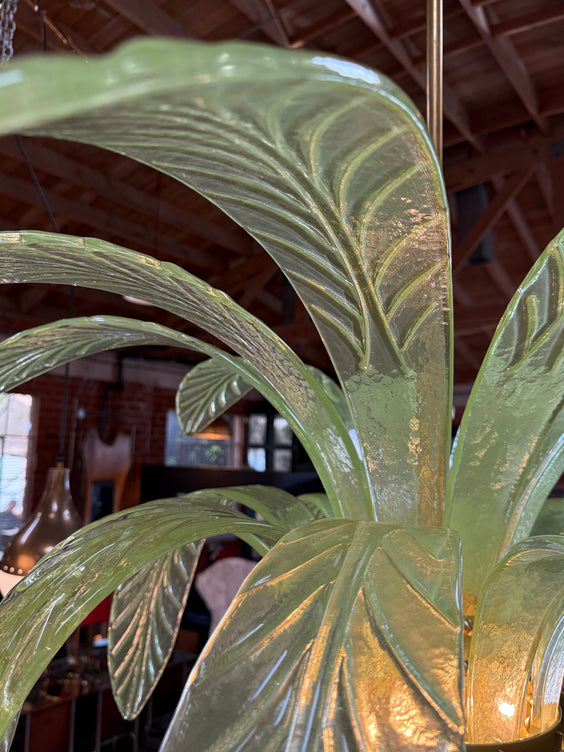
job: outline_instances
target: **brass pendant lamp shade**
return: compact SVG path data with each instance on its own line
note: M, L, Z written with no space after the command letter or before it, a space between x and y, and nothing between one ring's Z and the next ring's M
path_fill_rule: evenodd
M199 439L214 440L230 440L232 437L231 427L225 418L218 418L194 436Z
M83 523L74 505L69 489L69 470L61 464L49 469L45 488L36 512L8 542L0 567L0 590L4 596L41 558L59 542L80 528Z

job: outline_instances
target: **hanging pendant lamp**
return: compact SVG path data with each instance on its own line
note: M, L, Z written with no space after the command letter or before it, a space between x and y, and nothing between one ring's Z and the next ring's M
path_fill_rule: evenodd
M69 469L59 463L54 467L49 469L44 491L36 512L8 542L0 566L0 591L4 597L24 575L25 576L38 561L59 542L79 529L83 523L74 505L69 486Z

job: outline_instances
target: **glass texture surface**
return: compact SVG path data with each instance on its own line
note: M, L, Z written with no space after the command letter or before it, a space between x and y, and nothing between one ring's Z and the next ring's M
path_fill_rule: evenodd
M385 77L354 64L311 53L293 52L290 62L285 50L240 44L211 46L149 40L129 45L105 59L71 69L59 60L46 61L41 68L21 62L17 74L27 87L0 87L6 112L5 129L29 129L41 119L41 133L90 143L131 156L175 177L207 197L248 230L280 265L306 306L325 343L347 397L364 464L361 494L343 488L338 495L348 517L405 523L440 524L443 515L445 478L450 441L451 302L447 203L439 166L421 117L406 95ZM235 310L223 310L223 340L259 368L272 370L272 337L257 345L256 329ZM159 299L142 284L121 292L161 305L170 302L170 292ZM291 391L292 375L280 370L273 381ZM208 300L205 309L207 329L218 318ZM315 436L335 429L317 424ZM47 95L50 81L56 82L56 94ZM61 85L69 90L69 97L61 97ZM33 89L33 107L27 105Z
M545 500L564 468L564 409L562 405L562 386L564 382L564 230L549 244L517 291L500 323L473 388L461 424L453 456L452 470L449 480L447 525L461 534L464 560L464 588L472 597L476 597L488 573L514 542L527 537Z
M282 416L274 416L273 423L273 441L275 446L292 446L292 434L291 429L287 421Z
M526 733L525 719L532 713L527 701L530 690L529 679L532 671L535 675L534 699L530 730L533 734L545 731L556 723L564 667L562 651L562 620L564 616L564 596L561 589L564 576L564 537L549 536L520 542L493 571L486 582L476 617L467 678L467 739L472 743L502 743L516 739Z
M316 375L265 325L239 307L226 295L173 264L163 264L149 257L100 240L42 233L21 233L0 233L0 261L5 281L79 284L122 294L131 289L142 290L145 299L202 327L245 356L240 358L159 325L116 317L98 317L58 322L21 333L0 344L0 388L8 389L63 362L117 346L124 341L129 344L176 342L229 363L286 417L310 456L337 512L356 519L371 516L367 481L360 458L331 398L327 395Z
M4 732L35 682L58 649L99 602L141 569L184 545L216 534L231 533L238 535L263 554L286 530L271 523L256 521L220 503L206 500L201 491L196 501L189 496L152 502L104 518L83 528L50 551L0 604L0 623L2 627L2 642L0 646L0 737ZM58 616L53 620L49 618L54 612Z
M463 722L460 677L462 658L462 629L459 598L459 542L449 532L431 528L396 528L382 524L320 519L292 531L277 544L248 577L194 669L162 747L163 752L185 751L187 738L195 749L261 751L271 748L332 750L459 750L463 748ZM220 708L221 724L209 708ZM412 640L414 624L420 639ZM247 687L242 699L240 687Z
M551 497L546 500L541 509L536 519L531 531L531 535L564 534L564 497Z
M141 711L165 669L173 650L181 619L203 543L190 544L166 555L141 570L116 590L112 602L108 633L108 662L110 678L117 705L124 718L134 719Z
M0 752L9 752L11 745L13 739L15 734L19 719L19 711L8 727L7 731L0 737Z
M257 484L257 485L210 489L192 492L190 498L197 501L201 496L204 500L213 500L217 503L228 505L234 502L251 509L260 514L262 518L276 526L277 529L283 528L288 531L317 517L326 517L330 516L328 508L319 504L315 510L303 497L296 497L282 489Z
M176 397L176 412L183 431L188 435L192 435L202 431L234 404L251 391L252 387L244 378L242 373L233 369L232 363L226 363L215 357L193 367L183 379L178 389Z
M248 444L253 445L262 445L266 444L268 419L266 414L250 413L248 421Z
M445 519L443 513L451 423L451 292L447 204L439 166L416 108L392 82L362 66L315 53L246 45L206 45L167 40L141 40L97 61L56 58L17 61L0 69L0 130L59 137L102 146L156 167L202 193L250 232L274 258L300 295L331 356L340 385L305 364L271 330L220 292L180 268L100 240L34 232L0 232L2 282L82 285L142 299L203 328L230 349L224 351L158 325L108 317L63 321L14 336L0 345L0 384L5 390L74 358L122 345L162 344L190 348L211 358L179 390L179 412L188 431L217 415L249 387L258 389L288 423L308 452L327 492L298 498L263 487L209 490L104 518L57 548L0 605L0 732L5 731L46 662L97 601L131 577L185 545L215 534L235 533L266 556L243 587L198 664L164 743L165 752L212 749L260 751L286 746L294 752L459 750L463 748L461 557L457 534L438 527L442 522L460 532L464 557L464 589L477 610L472 633L466 703L470 736L510 740L526 732L525 701L532 697L531 729L542 728L552 717L564 667L561 541L557 537L524 542L555 478L564 470L563 234L548 247L513 299L476 381L454 450ZM121 693L128 712L135 713L154 679L148 675L136 685L137 646L124 640L132 668ZM252 508L265 519L259 523L231 509L233 501ZM136 638L146 645L162 633L148 622ZM173 597L164 633L161 661L174 619ZM149 591L135 594L142 609Z

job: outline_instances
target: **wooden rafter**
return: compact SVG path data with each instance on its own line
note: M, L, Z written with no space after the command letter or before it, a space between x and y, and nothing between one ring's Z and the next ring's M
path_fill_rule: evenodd
M64 155L30 139L24 141L27 152L33 166L47 174L68 180L74 185L94 191L119 206L130 208L140 212L146 216L159 217L159 222L163 225L169 224L185 230L193 236L201 238L221 246L239 255L247 252L250 241L244 234L231 232L185 209L181 209L158 197L135 187L123 180L113 178L71 157ZM0 155L20 160L21 155L13 139L1 139L0 144Z
M537 96L534 85L510 38L493 35L484 8L474 6L470 0L458 0L498 64L513 87L531 117L542 131L546 131L547 126L545 120L540 116Z
M424 72L415 66L408 53L402 40L392 39L375 5L375 0L346 0L350 5L391 54L402 66L415 82L425 91L426 87L426 78ZM459 101L446 85L444 91L444 114L478 152L483 151L483 147L478 137L472 132L467 115Z
M151 243L147 236L147 231L137 223L87 204L82 201L65 197L52 190L48 198L52 210L55 214L97 229L102 236L115 235L132 248L150 249ZM188 261L204 269L221 269L223 265L221 260L195 246L188 245L159 234L158 239L159 249L184 266ZM0 195L6 195L32 205L38 204L39 200L32 184L25 180L15 177L4 177L0 184Z
M558 40L564 24L564 4L553 0L527 6L524 0L451 0L445 3L445 130L444 173L449 194L483 182L492 188L490 206L467 239L454 250L455 339L457 343L457 379L471 380L509 297L551 236L564 224L564 52ZM169 3L158 0L49 1L41 3L44 26L34 0L19 0L14 41L15 56L42 50L45 29L45 48L85 56L109 50L139 34L161 34L217 41L235 37L261 39L280 46L310 47L382 68L421 105L425 88L424 7L419 0L395 3L390 0L194 0L190 3ZM222 289L278 331L307 360L324 361L319 339L303 307L298 307L299 322L287 323L275 264L245 232L189 190L130 161L85 147L25 138L28 153L63 231L99 236L180 263ZM13 140L0 140L0 229L48 228L48 220ZM66 297L61 288L53 285L47 294L24 286L3 296L0 329L6 331L66 315ZM77 313L136 315L177 326L178 320L155 309L136 309L118 297L77 290ZM495 261L459 271L482 232L495 226ZM518 197L520 174L534 169L524 192Z
M487 154L469 158L445 165L444 172L446 181L449 191L455 192L474 185L494 180L497 176L504 176L515 170L516 165L523 169L549 161L548 140L541 138L534 138L526 141L519 140L495 149L490 149Z
M506 209L508 204L518 193L530 178L534 168L530 168L524 171L513 175L502 189L495 197L487 209L471 229L461 243L453 251L453 276L459 274L466 262L486 234L493 226L500 216Z
M282 21L275 11L270 0L235 0L231 0L232 4L254 24L260 27L265 34L277 44L284 47L289 47L291 43Z
M535 262L539 254L538 244L533 235L528 224L515 199L511 199L508 203L506 209L508 215L531 261ZM492 183L499 194L503 189L503 180L500 176L493 178ZM536 165L536 174L538 174L540 166ZM512 295L514 290L509 293Z
M185 28L172 16L150 0L136 0L132 2L128 0L103 0L107 5L129 21L136 27L148 34L178 37L190 37L189 30Z
M491 27L492 36L509 35L519 34L546 25L551 24L564 19L564 6L560 4L529 13L507 21L494 24Z
M301 30L291 39L291 46L294 48L300 48L320 37L327 32L334 32L336 28L356 17L355 12L350 8L340 8L325 17L322 21L318 21Z

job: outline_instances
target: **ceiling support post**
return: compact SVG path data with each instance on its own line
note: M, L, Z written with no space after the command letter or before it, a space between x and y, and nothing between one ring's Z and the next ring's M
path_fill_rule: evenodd
M442 166L443 132L443 15L442 0L427 0L427 84L426 88L427 100L427 123L439 161Z

